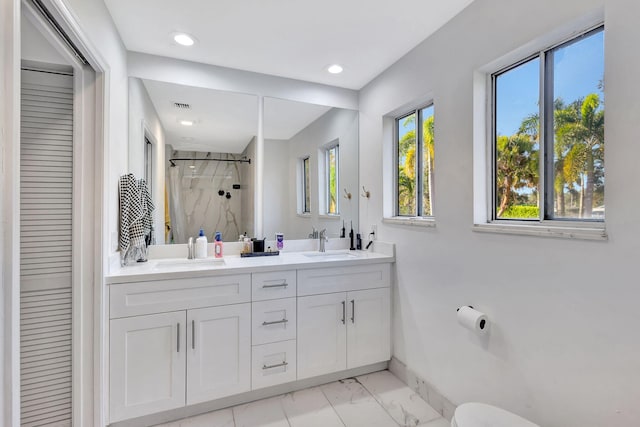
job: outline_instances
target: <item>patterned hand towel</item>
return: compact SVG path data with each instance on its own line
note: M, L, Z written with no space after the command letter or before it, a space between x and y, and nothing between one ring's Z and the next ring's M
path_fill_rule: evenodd
M119 199L120 233L119 242L121 257L121 265L127 265L140 259L146 260L146 238L152 234L152 213L154 209L153 203L144 180L136 181L134 174L128 174L121 177L119 181Z

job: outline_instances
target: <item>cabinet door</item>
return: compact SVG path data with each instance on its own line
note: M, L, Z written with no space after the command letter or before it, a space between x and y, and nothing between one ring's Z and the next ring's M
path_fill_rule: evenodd
M219 398L243 392L250 390L251 372L251 310L250 303L190 310L187 311L187 319L188 335L187 344L188 348L187 373L187 404L194 404Z
M345 293L330 294L302 297L298 298L298 336L297 340L298 350L297 354L298 370L298 379L306 378L346 369L346 308Z
M186 315L184 311L174 312L117 319L110 321L110 421L114 422L130 418L185 406L185 378L186 346L185 331Z
M390 331L391 327L390 314L390 288L375 289L349 292L347 296L348 313L347 326L347 365L348 369L388 360L390 359Z

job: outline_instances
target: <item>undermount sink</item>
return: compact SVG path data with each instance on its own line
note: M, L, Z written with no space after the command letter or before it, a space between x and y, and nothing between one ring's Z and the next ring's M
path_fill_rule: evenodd
M309 258L321 260L340 260L357 258L358 256L351 252L312 252L310 253L304 253L303 255Z
M224 265L225 262L223 258L204 258L200 259L171 259L161 260L156 263L155 267L158 268L189 267L202 267L217 266Z

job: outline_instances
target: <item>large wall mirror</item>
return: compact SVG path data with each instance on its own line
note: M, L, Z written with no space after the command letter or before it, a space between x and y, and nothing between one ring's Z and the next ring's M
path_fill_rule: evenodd
M286 239L308 238L316 230L326 228L330 237L338 237L344 224L347 234L352 224L357 231L358 207L358 111L264 97L263 143L263 176L256 176L259 97L254 95L228 92L137 78L129 78L129 168L132 173L149 181L156 208L154 232L156 244L184 243L202 228L211 242L216 231L221 231L224 241L236 241L242 233L271 240L277 232L284 233ZM256 211L257 182L262 182L263 198L263 212ZM263 232L261 236L255 236L255 215L262 215Z

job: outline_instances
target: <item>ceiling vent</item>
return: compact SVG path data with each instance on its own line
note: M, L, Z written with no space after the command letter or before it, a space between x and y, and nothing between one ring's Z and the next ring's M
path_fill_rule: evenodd
M191 109L191 108L190 104L177 102L174 102L173 104L175 108L180 109Z

